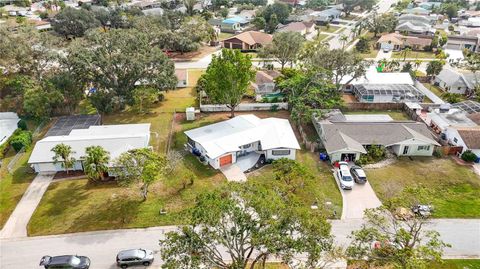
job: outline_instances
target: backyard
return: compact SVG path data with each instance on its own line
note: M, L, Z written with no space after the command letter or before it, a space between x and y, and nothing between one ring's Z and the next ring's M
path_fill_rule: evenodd
M383 168L375 169L368 169L366 172L368 178L379 198L383 201L402 195L404 206L408 206L411 203L421 203L432 204L434 207L433 217L438 218L478 218L480 215L480 181L478 176L469 167L459 165L453 160L449 158L419 157L413 158L401 158L395 163Z
M439 97L441 97L443 94L444 93L443 90L436 86L429 83L422 83L423 85L433 93Z

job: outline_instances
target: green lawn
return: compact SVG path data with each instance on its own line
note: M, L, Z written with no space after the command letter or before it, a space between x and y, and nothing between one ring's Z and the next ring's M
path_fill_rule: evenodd
M435 58L435 54L433 52L421 51L410 51L409 53L408 51L406 58L409 59L433 59ZM392 58L402 59L403 61L404 56L402 52L401 52L396 51L392 53Z
M425 192L420 194L408 193L405 194L405 207L409 203L416 202L432 204L435 208L433 216L437 218L476 218L480 217L480 178L469 167L457 165L451 158L417 157L411 160L408 158L400 158L396 163L380 169L370 169L366 171L368 178L379 198L383 201L401 194L405 187L425 187Z
M330 25L328 27L326 26L319 26L318 29L319 30L322 32L333 33L339 29L343 27L340 26Z
M18 202L34 177L35 175L27 163L27 162L32 151L33 147L30 147L17 162L13 168L12 173L9 173L7 167L9 163L14 157L16 153L11 148L2 161L2 165L0 169L0 229L1 229L15 208ZM29 130L35 130L38 125L29 121L28 124ZM33 139L41 138L48 128L43 128L39 135Z
M386 114L390 116L394 120L400 120L398 121L406 120L410 120L410 119L403 111L389 110L376 110L374 111L368 110L360 111L350 111L342 112L346 115L350 115L373 114Z
M432 92L439 97L441 97L444 92L443 90L436 86L429 83L422 83L424 86Z
M372 49L371 47L370 52L366 53L359 53L362 58L376 58L377 55L379 51L375 49Z
M317 35L317 39L320 40L326 41L324 40L327 38L332 36L329 35L320 33L320 34Z
M229 33L221 32L218 37L219 40L223 40L231 37L235 35L231 33Z

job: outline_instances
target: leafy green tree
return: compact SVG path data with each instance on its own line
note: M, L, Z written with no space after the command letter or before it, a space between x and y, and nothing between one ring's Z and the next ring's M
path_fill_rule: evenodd
M66 37L64 38L73 37L83 37L87 30L88 30L99 26L99 22L95 17L92 12L84 9L76 9L68 7L63 9L56 15L52 21L52 27L55 32Z
M380 15L376 12L372 12L374 13L370 16L370 20L367 21L367 26L368 30L374 33L374 37L376 37L380 33L386 32L390 32L394 31L395 28L398 23L398 19L392 14L389 13Z
M362 37L359 38L359 40L355 46L356 51L363 53L369 53L370 51L370 46L369 42L367 38L362 36Z
M369 61L365 61L357 52L351 51L346 51L342 49L335 49L331 50L323 43L316 41L306 48L302 56L302 60L310 70L325 70L330 77L330 78L334 83L337 90L340 90L343 84L347 84L356 79L363 76L371 63ZM346 77L350 77L349 81L343 81Z
M304 179L307 177L311 177L311 174L309 174L305 166L300 163L296 161L285 158L281 158L273 162L273 166L274 176L275 179L283 182L287 189L284 194L294 193L300 188L304 185Z
M456 3L443 3L441 7L442 13L446 14L449 18L450 20L458 16L458 7Z
M133 29L113 29L105 33L92 32L86 36L86 43L80 42L74 44L69 48L68 57L63 59L63 66L73 75L85 82L91 82L98 91L90 95L99 111L108 113L122 108L126 104L134 104L133 92L138 84L147 84L159 91L175 88L176 78L174 74L174 63L156 46L151 46L152 41L147 34L139 32Z
M133 96L134 100L134 107L137 111L142 113L147 112L150 107L158 100L159 93L156 89L148 87L139 87L134 90Z
M44 87L36 87L25 90L23 101L23 109L27 115L37 119L42 119L51 116L54 109L60 106L63 100L63 96L60 92L49 85L44 85Z
M280 2L275 2L275 3L266 7L261 14L264 18L268 26L273 15L275 15L278 25L278 22L284 24L290 14L290 8L287 4Z
M446 92L441 95L442 99L443 99L447 102L452 104L460 102L463 100L462 95L460 94Z
M403 61L405 62L408 54L412 52L412 49L407 47L408 48L403 49L401 53L403 56Z
M293 65L298 56L300 50L305 39L297 32L282 32L274 34L272 43L266 46L261 50L260 55L263 57L271 57L275 59L281 66L282 71L285 65L289 63Z
M470 150L466 150L461 156L462 160L466 161L467 162L472 162L476 161L478 157L477 156L477 155Z
M426 70L427 76L431 77L429 78L431 79L442 71L444 63L442 61L438 60L433 60L428 63Z
M70 145L67 145L63 143L62 143L55 145L51 150L54 154L54 155L53 159L55 163L60 162L62 163L62 167L65 169L67 174L68 174L69 170L69 168L73 168L73 166L76 160L75 159L75 158L71 156L75 153L72 149Z
M254 25L257 30L265 29L266 25L266 22L264 17L260 16L256 16L252 21L251 23Z
M167 161L164 156L160 156L155 152L147 148L131 150L120 155L116 161L115 159L115 167L113 170L117 176L119 184L128 186L134 183L140 182L141 184L140 190L143 201L146 201L149 186L164 175L167 167Z
M192 16L193 16L195 11L194 8L194 7L197 2L197 0L183 0L184 6L185 6L187 15Z
M100 181L104 180L104 176L108 169L108 164L110 160L110 153L100 146L90 146L85 149L86 154L83 158L83 165L85 173L90 180L95 181Z
M249 56L243 54L238 50L233 50L223 49L219 56L213 55L212 60L203 76L205 80L204 90L211 101L217 104L224 104L231 110L231 117L234 117L234 111L240 102L246 91L250 83L253 79L255 75L255 71L252 68L252 64Z
M308 0L306 3L305 7L311 9L318 9L324 7L326 7L329 3L329 1L325 0Z
M276 29L279 23L279 22L277 18L276 14L272 14L270 18L266 24L265 27L265 32L272 34Z
M24 148L29 148L32 143L32 133L29 131L20 130L16 130L9 140L9 143L16 152L18 152Z
M278 194L273 190L247 183L244 185L230 185L222 189L200 194L188 218L188 223L177 230L166 234L166 239L160 240L161 254L164 263L163 268L211 268L228 269L265 268L265 262L270 257L276 257L286 264L291 264L294 260L294 256L301 253L306 254L305 268L316 268L316 263L333 247L329 224L318 211L302 210L296 202Z
M421 217L412 217L406 220L401 220L395 217L391 211L384 207L374 209L367 209L365 213L366 224L364 224L360 230L353 232L351 236L353 240L347 251L348 256L352 259L359 260L364 260L374 265L388 265L404 269L423 269L428 268L432 261L440 262L444 248L449 246L440 239L440 234L435 231L425 230L428 219Z
M38 83L31 77L27 75L23 75L12 73L10 74L5 74L4 76L0 76L0 106L6 111L13 111L20 115L25 115L24 106L24 98L25 92L29 89L35 89L39 88Z

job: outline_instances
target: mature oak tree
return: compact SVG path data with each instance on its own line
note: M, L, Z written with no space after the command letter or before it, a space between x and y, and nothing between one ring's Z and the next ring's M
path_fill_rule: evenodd
M265 263L267 259L275 257L290 265L297 264L296 255L306 253L307 259L303 263L308 268L319 268L315 266L333 247L332 238L330 234L330 226L324 217L317 211L301 208L294 202L270 189L251 183L233 184L219 190L203 193L198 197L189 217L189 223L176 231L166 234L166 238L160 241L162 259L165 261L163 268L208 268L231 269L259 268L265 268Z
M224 104L231 110L231 117L234 117L234 111L240 102L245 93L251 81L255 76L255 72L252 68L252 64L249 56L243 54L238 50L233 50L223 49L219 56L213 55L212 60L207 69L205 74L202 75L204 82L204 90L210 100L217 104Z
M63 9L53 18L52 23L52 27L54 31L66 38L71 37L83 37L87 30L88 30L99 26L99 22L95 17L93 13L85 9L76 9L69 7Z
M289 32L284 32L276 33L273 37L272 43L264 47L260 52L261 56L266 58L271 57L275 59L281 66L282 71L285 65L290 63L291 67L297 58L300 50L305 39L300 34L296 32Z

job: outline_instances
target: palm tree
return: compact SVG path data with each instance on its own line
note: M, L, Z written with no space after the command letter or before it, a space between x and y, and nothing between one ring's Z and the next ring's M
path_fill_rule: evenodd
M347 44L348 40L348 36L344 35L341 35L339 39L341 41L342 45L342 50L345 49L345 45Z
M421 60L417 59L414 61L415 71L417 71L422 62Z
M391 71L391 72L396 70L400 65L399 61L394 59L391 60L387 63L389 71Z
M85 153L86 151L86 155L84 158L83 164L85 173L89 179L93 181L102 180L104 179L104 174L109 170L107 165L110 159L109 152L108 152L100 146L91 146L86 148Z
M409 48L405 48L402 52L403 58L404 63L406 60L407 55L413 50Z
M75 153L72 149L71 146L61 143L59 144L58 144L50 150L55 154L53 158L53 159L55 163L60 162L62 162L62 166L66 171L67 175L68 174L69 168L72 167L75 162L75 160L71 155Z

